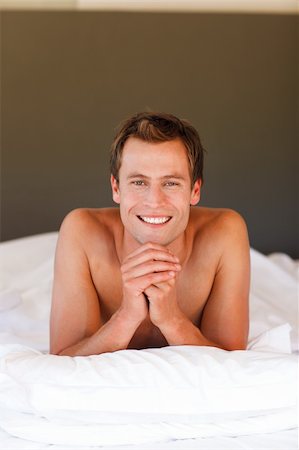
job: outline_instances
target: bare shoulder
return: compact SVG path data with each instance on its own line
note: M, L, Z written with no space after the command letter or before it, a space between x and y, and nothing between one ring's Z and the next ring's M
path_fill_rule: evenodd
M72 241L82 245L88 250L88 248L100 243L107 244L112 240L117 233L120 226L120 218L118 208L77 208L68 213L65 217L62 223L59 234L60 239L72 240Z
M231 251L233 247L240 246L247 250L249 247L248 233L246 223L243 217L237 211L230 209L198 207L192 209L192 213L190 216L190 221L194 234L194 244L195 248L199 243L202 250L202 246L210 250L214 253L217 252L219 256L225 252L226 250Z
M217 208L196 207L191 210L190 220L193 227L195 233L215 233L219 234L224 237L224 236L241 231L242 230L247 229L245 221L243 217L236 211L231 209Z
M61 229L67 228L69 232L77 234L95 229L98 231L100 227L103 231L106 229L111 229L115 224L116 226L119 219L119 213L117 208L78 208L69 212L65 217L61 225Z

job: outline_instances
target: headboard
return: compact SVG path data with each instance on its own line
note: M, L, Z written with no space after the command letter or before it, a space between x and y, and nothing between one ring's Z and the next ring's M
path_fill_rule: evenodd
M191 121L198 130L207 153L205 165L205 181L201 205L237 209L247 221L252 246L264 253L280 251L299 258L298 229L298 113L298 19L295 15L139 12L63 11L2 11L1 67L2 89L2 168L1 239L5 240L58 229L63 218L71 209L79 207L97 207L113 205L109 185L108 150L117 124L132 113L146 109L169 112Z

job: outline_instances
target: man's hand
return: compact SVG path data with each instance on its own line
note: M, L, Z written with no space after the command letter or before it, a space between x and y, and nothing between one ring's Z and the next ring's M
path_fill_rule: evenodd
M144 291L149 301L149 308L150 318L153 324L160 328L161 328L165 325L170 324L182 318L183 314L177 302L176 293L176 273L173 273L173 277L170 279L162 283L157 283L150 286Z
M123 288L123 299L121 307L132 320L141 323L146 317L149 311L146 297L151 302L159 296L160 303L152 306L153 311L153 318L159 323L159 306L162 302L166 303L167 298L175 292L175 274L181 269L177 258L166 248L157 244L148 243L143 245L129 255L124 261L121 267Z

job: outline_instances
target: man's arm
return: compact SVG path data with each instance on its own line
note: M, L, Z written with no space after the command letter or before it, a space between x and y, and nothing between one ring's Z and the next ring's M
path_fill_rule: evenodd
M50 328L50 352L55 354L72 356L97 354L126 348L142 319L140 316L138 320L128 316L127 312L121 309L117 311L105 325L101 327L100 303L90 273L88 259L82 245L89 218L87 213L83 210L74 210L65 218L61 227L56 250Z
M205 306L202 317L200 330L187 318L179 308L175 298L174 280L150 287L146 292L150 301L150 313L152 321L160 330L170 345L188 345L211 346L219 347L228 350L245 349L247 345L249 322L248 302L250 278L250 252L246 225L241 217L233 211L226 211L219 225L219 236L222 250L212 290Z
M246 349L248 340L249 322L249 300L250 278L250 248L246 224L241 216L232 210L224 213L223 225L222 254L219 263L212 291L204 310L201 322L201 331L207 338L219 343L227 350Z

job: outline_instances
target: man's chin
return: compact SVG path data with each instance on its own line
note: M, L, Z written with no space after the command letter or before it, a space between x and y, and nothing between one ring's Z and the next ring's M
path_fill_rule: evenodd
M141 236L140 235L134 237L137 242L141 245L143 245L149 242L151 242L151 243L163 246L167 246L171 244L174 240L175 239L170 239L169 236L159 236L152 234L153 235Z
M167 246L174 242L180 235L178 231L166 224L164 230L159 227L161 229L152 230L154 229L146 229L138 227L133 227L129 230L128 228L126 229L131 236L139 245L143 245L149 242L164 246ZM184 232L182 229L182 233Z

